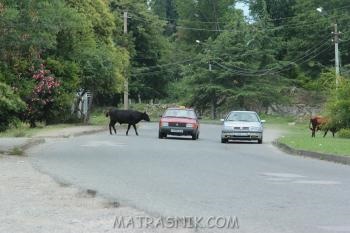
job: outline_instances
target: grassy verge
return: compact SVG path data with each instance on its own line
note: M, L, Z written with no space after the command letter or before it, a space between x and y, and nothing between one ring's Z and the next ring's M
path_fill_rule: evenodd
M15 147L13 148L9 151L10 156L11 155L22 156L24 155L24 151L20 148L19 147Z
M149 115L152 122L158 122L161 116L164 112L166 108L166 105L162 106L161 104L156 107L152 107L151 105L141 104L134 104L130 106L130 108L141 112L146 111ZM262 115L260 118L266 120L266 126L271 127L277 127L286 125L290 122L294 121L293 117L269 116L271 115ZM105 125L109 123L109 118L106 118L105 113L108 107L102 108L96 108L91 115L90 124L95 125ZM200 121L200 123L205 124L215 124L220 125L223 123L218 119L211 119L208 117L204 117Z
M162 115L166 108L166 105L153 105L155 106L144 104L133 104L128 107L132 110L141 111L139 112L144 112L146 111L149 116L151 120L151 122L158 122L160 118L160 115ZM106 111L111 108L109 107L102 107L98 108L95 108L91 115L89 123L93 125L105 125L109 123L109 118L105 117Z
M109 118L106 118L105 113L105 109L100 109L93 111L90 117L90 121L89 123L93 125L107 125L109 122Z
M315 138L311 138L311 131L310 131L307 123L300 123L295 125L288 125L283 127L284 132L285 130L285 135L278 139L278 142L283 143L289 146L294 149L330 154L341 155L346 156L350 156L350 139L345 139L337 137L332 137L330 131L324 139L323 136L324 132L317 132Z
M51 131L55 130L70 127L75 126L77 125L67 124L63 124L51 125L47 126L39 124L36 128L30 128L28 124L26 124L22 123L16 127L14 127L6 131L0 133L0 137L31 137L36 135L37 133L42 132Z

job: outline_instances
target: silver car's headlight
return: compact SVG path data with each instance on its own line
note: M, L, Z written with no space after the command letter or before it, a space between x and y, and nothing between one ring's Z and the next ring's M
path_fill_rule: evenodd
M261 132L262 131L262 127L250 127L250 131L256 131Z

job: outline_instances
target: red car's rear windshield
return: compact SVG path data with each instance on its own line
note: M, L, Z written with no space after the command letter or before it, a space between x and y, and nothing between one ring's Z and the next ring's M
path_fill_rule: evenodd
M168 109L163 115L163 117L178 117L191 118L195 119L196 117L196 115L194 111L193 110L185 109Z

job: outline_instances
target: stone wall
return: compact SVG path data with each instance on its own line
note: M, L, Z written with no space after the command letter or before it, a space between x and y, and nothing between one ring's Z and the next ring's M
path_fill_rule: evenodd
M307 118L311 116L312 115L318 115L322 112L323 106L320 104L311 106L306 104L296 103L297 104L283 105L272 105L268 107L267 114L272 115L294 116L295 116L299 118Z
M322 93L316 92L306 91L302 89L294 89L293 92L289 93L289 96L291 100L289 104L274 104L268 107L267 114L275 115L294 116L299 119L303 119L308 118L313 115L318 115L322 114L326 100L326 96Z

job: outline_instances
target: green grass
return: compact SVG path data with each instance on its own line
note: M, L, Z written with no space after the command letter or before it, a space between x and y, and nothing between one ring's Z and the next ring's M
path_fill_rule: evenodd
M287 145L292 148L302 150L322 153L340 155L346 156L350 156L350 139L347 139L336 137L333 138L331 133L329 132L325 138L323 138L323 132L317 132L315 138L311 138L311 131L310 131L307 123L301 123L294 126L286 126L282 128L285 132L285 135L278 139L278 141Z
M288 123L295 122L295 118L294 117L290 117L270 115L260 114L260 117L261 119L266 121L266 124L271 125L288 125Z
M97 110L99 111L95 111L91 114L90 118L90 122L89 123L93 125L107 125L109 122L109 118L106 118L105 113L101 110Z
M161 116L167 107L164 105L157 105L137 104L133 104L129 106L129 109L138 111L142 112L146 111L150 118L151 122L158 122L160 118L160 114ZM101 108L97 108L92 112L89 123L93 125L106 125L109 123L109 119L105 115L107 110L111 108L112 107L99 107Z
M11 155L22 156L24 155L24 151L20 148L19 147L15 147L13 148L9 151L10 156Z
M261 120L265 120L266 121L265 125L269 127L278 127L281 125L288 125L288 123L293 122L294 122L294 118L293 117L275 116L261 114L260 116ZM213 120L207 117L204 117L200 122L204 124L209 124L220 125L223 123L219 120L221 119L217 119Z

